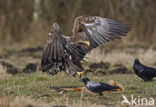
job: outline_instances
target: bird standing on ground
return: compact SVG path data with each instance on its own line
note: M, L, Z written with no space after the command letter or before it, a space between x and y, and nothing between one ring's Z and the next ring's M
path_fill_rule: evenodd
M45 71L50 70L51 74L56 74L60 71L64 71L68 74L72 74L74 76L77 74L84 74L80 72L83 71L83 68L80 61L83 61L84 56L91 50L94 48L98 47L98 46L107 42L112 41L116 39L120 39L122 35L123 36L126 36L127 32L130 31L130 27L126 24L123 23L123 22L101 17L95 16L80 16L76 18L74 23L72 32L72 36L68 36L68 37L63 35L59 26L56 22L51 27L50 31L48 35L47 41L44 48L41 63L41 67L42 71Z
M133 66L134 72L135 70L136 75L143 79L145 82L150 81L152 81L155 76L156 78L156 69L151 67L148 67L140 63L141 62L137 59L135 59Z
M120 91L118 90L122 91L123 89L123 87L121 85L117 86L110 85L106 83L101 82L97 82L91 81L87 78L84 78L79 81L84 82L85 85L88 90L92 92L97 93L101 96L103 91Z

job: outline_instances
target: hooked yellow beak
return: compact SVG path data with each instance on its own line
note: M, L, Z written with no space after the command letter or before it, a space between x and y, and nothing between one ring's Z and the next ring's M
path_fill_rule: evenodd
M78 75L81 79L81 77L84 73L84 71L80 71L82 72L77 72Z

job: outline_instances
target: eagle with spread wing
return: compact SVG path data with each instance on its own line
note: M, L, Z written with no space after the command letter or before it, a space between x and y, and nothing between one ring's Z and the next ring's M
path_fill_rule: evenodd
M59 26L56 22L51 26L46 43L43 52L41 63L41 68L43 72L45 71L49 71L50 69L50 73L54 75L58 73L60 71L64 71L68 74L72 74L74 76L77 74L81 74L83 70L83 68L81 64L81 61L83 61L84 56L91 50L99 46L100 45L110 41L114 41L116 39L120 39L122 35L123 36L126 36L127 32L130 31L130 27L126 24L120 21L113 20L108 18L104 18L96 16L80 16L75 19L72 32L72 36L65 36L63 35Z

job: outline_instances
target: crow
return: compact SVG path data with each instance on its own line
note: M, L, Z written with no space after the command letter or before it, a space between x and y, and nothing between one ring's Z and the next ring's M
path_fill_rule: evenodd
M148 67L140 63L141 62L137 59L135 59L133 66L134 72L135 70L136 75L143 79L145 82L150 81L152 81L155 76L156 78L156 69L151 67Z
M117 91L121 90L119 91L123 90L123 87L121 85L115 86L107 84L108 83L98 82L91 81L87 78L84 78L79 81L84 82L85 85L88 90L92 92L97 93L101 96L102 96L102 92L105 91Z

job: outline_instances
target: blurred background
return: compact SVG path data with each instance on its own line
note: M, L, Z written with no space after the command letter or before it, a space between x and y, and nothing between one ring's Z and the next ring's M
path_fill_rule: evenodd
M126 66L131 66L135 58L138 58L142 60L147 64L152 65L156 64L155 58L156 54L156 26L156 15L155 11L156 7L156 0L95 0L34 0L0 0L0 57L7 59L11 60L11 56L14 57L12 60L15 64L14 60L18 57L19 63L16 65L21 64L19 56L20 53L22 59L24 55L28 55L38 58L38 62L39 64L42 55L42 51L49 31L50 26L56 21L60 26L64 35L69 36L71 35L71 32L75 18L81 15L95 15L123 21L125 23L130 25L132 29L128 32L128 36L124 37L120 40L117 40L113 42L107 43L103 45L87 55L88 61L97 62L103 61L104 62L109 62L112 64L120 63ZM34 58L32 61L34 62ZM35 53L38 52L39 54ZM30 60L27 61L30 62Z
M83 15L96 15L100 16L119 20L123 21L128 24L132 27L132 29L128 36L121 41L126 41L125 43L129 45L139 44L146 45L150 45L155 43L156 39L156 15L155 11L156 7L156 0L95 0L39 0L0 0L0 43L1 47L8 45L10 46L17 45L22 43L21 47L25 45L29 46L42 46L45 42L46 38L50 25L57 21L60 25L62 30L65 35L70 35L73 24L74 19L78 16Z

